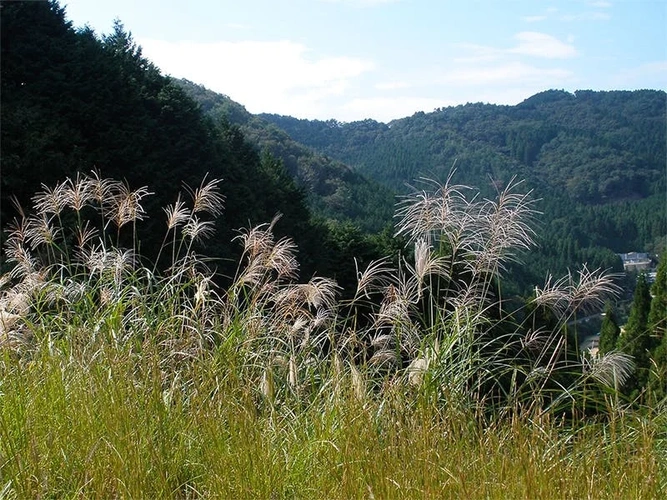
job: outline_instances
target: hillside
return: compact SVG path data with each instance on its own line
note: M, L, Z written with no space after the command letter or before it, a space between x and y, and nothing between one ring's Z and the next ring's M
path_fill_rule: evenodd
M403 181L429 172L448 171L454 159L464 179L486 174L501 177L519 170L538 183L563 191L572 199L588 204L646 197L664 187L665 129L665 93L660 91L614 92L579 91L575 94L559 91L546 91L529 98L517 106L474 104L440 109L430 113L421 113L385 124L371 120L349 123L301 120L277 115L260 115L282 128L295 140L348 163L386 184L402 189Z
M299 246L302 274L307 276L316 271L330 276L354 275L354 263L349 253L356 250L370 258L380 257L375 246L358 235L355 228L333 230L312 216L303 190L296 185L281 163L261 154L237 127L223 122L214 123L176 83L148 61L119 21L111 34L100 36L87 27L75 31L58 2L18 2L2 4L1 113L2 162L0 219L3 241L16 215L14 199L29 211L34 193L95 169L102 177L125 180L132 191L145 186L152 194L142 201L145 213L135 229L143 235L141 251L145 257L156 256L167 229L163 207L173 203L184 182L194 189L205 179L222 179L221 189L225 197L224 214L215 221L216 235L206 241L206 249L220 275L233 275L241 248L236 240L238 229L271 221L278 212L283 215L275 229L278 237L290 235ZM126 227L117 236L130 247L135 231ZM319 194L335 198L337 189L323 187ZM346 175L354 180L362 178L346 169ZM353 206L348 198L339 203ZM372 199L372 194L364 193L365 199Z
M174 81L180 86L200 105L202 110L217 123L227 123L239 127L245 137L261 151L281 160L287 171L305 191L310 205L316 213L326 218L354 222L366 231L376 231L382 229L392 218L394 206L393 190L366 178L360 173L341 162L296 142L283 130L265 119L250 113L241 105L222 95L187 80L181 79Z
M440 109L383 124L371 120L349 123L304 120L268 114L260 116L286 131L294 140L353 166L360 172L400 192L405 192L407 184L422 176L444 179L455 164L455 181L480 188L482 196L491 196L498 185L505 185L514 175L526 180L526 185L540 201L537 208L542 211L540 237L542 257L529 256L528 261L541 272L561 272L568 266L587 261L596 265L619 265L611 253L642 249L659 253L664 246L666 231L665 197L666 187L664 160L666 156L665 92L648 90L635 92L547 91L536 95L515 106L472 104Z
M634 92L550 91L540 93L515 106L468 104L415 115L385 124L369 120L359 122L311 121L273 115L251 115L243 106L191 82L165 77L143 54L119 22L110 35L99 36L88 28L74 30L56 2L3 4L2 25L2 179L1 211L3 230L15 213L10 199L15 196L25 207L41 184L50 185L94 168L106 176L127 180L134 189L146 185L158 194L147 203L148 218L141 223L152 236L143 249L159 246L163 230L162 207L172 202L183 181L195 187L206 174L224 181L226 213L217 223L218 236L213 243L212 255L225 258L234 254L236 229L269 220L278 212L285 214L277 228L279 235L293 235L302 251L303 270L334 274L348 286L355 279L352 256L367 261L397 247L387 230L377 238L367 236L391 224L395 193L406 193L406 185L423 176L443 181L456 166L455 182L479 188L481 196L491 197L514 177L526 180L524 186L537 201L539 250L521 256L525 265L511 267L512 277L525 293L548 273L559 274L586 261L590 266L621 269L616 253L640 250L658 254L664 248L667 223L665 209L665 92L647 90Z

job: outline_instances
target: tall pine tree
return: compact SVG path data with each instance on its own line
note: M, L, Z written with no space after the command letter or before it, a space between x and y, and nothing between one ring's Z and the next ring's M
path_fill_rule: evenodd
M626 384L624 388L628 395L634 398L640 395L647 384L651 367L650 353L653 346L652 339L648 327L648 318L651 305L650 289L646 276L643 272L638 277L629 318L619 339L619 348L624 352L633 356L636 364L636 374Z
M660 258L660 263L657 269L656 275L656 279L651 289L653 297L652 297L650 310L648 318L648 326L654 339L654 344L660 344L664 338L667 327L667 251L665 251Z
M604 354L616 349L620 331L616 318L613 306L611 304L607 304L604 312L604 316L601 327L599 345L599 350L600 354Z
M652 353L653 365L653 369L650 374L649 386L652 392L652 396L658 400L664 398L667 394L667 335L665 335L667 327L667 251L662 254L656 275L656 279L652 287L652 295L651 306L648 318L648 327L651 333L655 347Z

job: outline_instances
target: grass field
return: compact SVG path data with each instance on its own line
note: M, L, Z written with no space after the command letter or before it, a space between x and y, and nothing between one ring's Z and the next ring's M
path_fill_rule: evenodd
M513 250L531 247L530 206L526 196L506 191L495 202L467 200L457 186L440 185L433 195L419 194L399 206L399 231L414 243L414 260L395 268L384 260L359 270L359 287L353 298L342 302L335 282L321 277L298 283L298 264L291 240L273 240L272 224L246 229L238 238L245 251L236 276L224 290L215 286L216 276L193 251L196 241L212 233L204 214L219 215L223 199L214 180L191 190L190 206L180 199L166 210L168 231L163 248L172 265L160 272L117 244L120 231L133 231L146 190L132 191L121 183L92 176L71 180L36 195L34 212L10 228L5 253L11 264L0 285L0 498L569 498L663 498L667 489L667 413L662 403L648 409L625 401L617 390L632 372L632 360L616 352L598 359L580 356L568 346L567 325L576 313L600 306L615 290L612 279L601 272L584 270L538 289L532 305L551 310L552 329L533 328L534 316L503 311L497 282Z

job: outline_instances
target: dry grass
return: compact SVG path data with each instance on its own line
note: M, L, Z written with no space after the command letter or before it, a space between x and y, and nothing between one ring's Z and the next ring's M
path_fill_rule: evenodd
M279 221L239 231L244 256L231 286L219 290L214 274L193 250L195 242L210 236L223 204L218 180L204 181L165 209L166 232L161 253L171 256L165 270L145 266L136 252L136 221L145 215L140 202L151 193L93 174L46 188L35 196L33 211L10 226L5 253L12 267L0 282L0 497L37 497L404 498L502 498L659 497L665 487L665 411L629 411L615 392L632 371L632 359L613 353L596 361L567 353L567 322L579 311L598 306L616 288L608 275L586 269L538 289L533 305L550 308L558 321L553 329L533 328L531 315L518 325L502 305L498 284L506 263L532 245L532 204L512 181L495 201L466 197L470 189L449 183L407 198L399 207L397 230L415 243L414 256L395 270L384 259L358 271L358 288L353 300L339 301L337 283L319 276L299 283L295 244L290 239L274 240L272 228ZM122 231L130 231L133 248L119 247ZM591 399L599 408L596 418L582 416Z

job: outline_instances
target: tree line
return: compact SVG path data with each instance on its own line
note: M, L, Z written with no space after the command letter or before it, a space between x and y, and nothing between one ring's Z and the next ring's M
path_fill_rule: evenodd
M51 186L82 173L99 172L102 176L123 179L134 189L144 186L156 194L145 199L146 218L141 222L142 250L149 258L157 253L165 227L163 207L174 202L184 184L194 189L206 178L221 179L225 200L224 215L216 220L216 236L205 247L221 275L231 275L241 249L235 239L238 229L270 221L279 213L283 215L275 228L277 236L291 235L299 246L302 276L315 273L354 278L354 263L350 251L359 251L361 258L377 258L385 252L379 237L373 238L353 227L312 214L310 195L290 173L283 162L270 154L262 154L237 125L209 117L175 80L163 75L146 57L120 21L116 22L111 33L100 35L88 27L75 29L57 1L44 2L2 2L2 84L1 102L2 136L1 217L3 237L18 212L16 206L31 207L31 196L43 186Z

